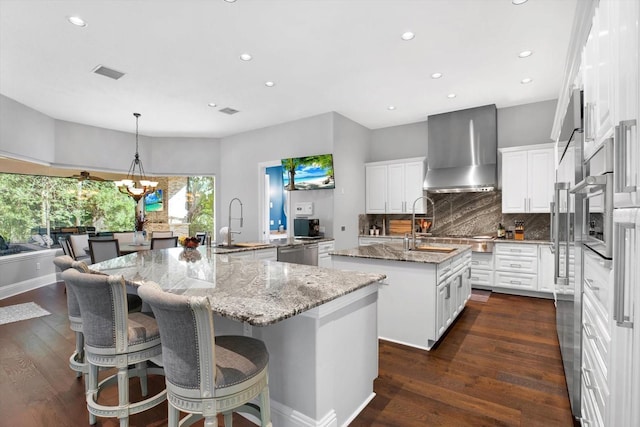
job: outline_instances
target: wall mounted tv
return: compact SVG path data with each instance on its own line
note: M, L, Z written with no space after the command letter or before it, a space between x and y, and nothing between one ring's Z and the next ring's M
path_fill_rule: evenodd
M163 189L156 189L155 191L145 196L144 198L145 212L157 212L163 210Z
M333 161L332 153L320 155L282 159L284 189L289 191L294 190L335 189Z

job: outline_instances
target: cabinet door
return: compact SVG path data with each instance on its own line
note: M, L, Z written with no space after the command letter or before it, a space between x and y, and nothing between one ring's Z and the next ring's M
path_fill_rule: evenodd
M526 212L527 188L527 151L519 151L517 152L507 152L502 154L502 213L522 213Z
M405 169L404 164L391 164L387 166L387 213L402 213L406 212L405 207L405 203L406 201L404 197L405 189L404 179Z
M437 306L436 310L437 314L436 329L436 339L440 337L446 330L450 322L451 314L451 279L447 279L438 286L437 291Z
M387 165L376 165L374 166L366 166L365 170L366 200L366 213L386 213L387 189Z
M554 179L554 150L550 148L546 149L530 150L528 153L528 191L527 212L534 213L550 213L550 204L553 199Z
M411 213L413 208L413 204L416 199L423 196L424 174L424 162L411 162L405 164L404 171L404 190L405 212ZM422 214L425 212L425 200L420 200L415 205L415 212Z
M601 1L596 12L597 28L597 87L596 110L596 141L602 141L612 128L613 124L611 97L613 93L612 74L612 57L611 28L610 10L616 1Z
M551 245L541 244L539 247L538 272L538 291L553 293L555 287L554 280L554 267L553 269L554 259Z

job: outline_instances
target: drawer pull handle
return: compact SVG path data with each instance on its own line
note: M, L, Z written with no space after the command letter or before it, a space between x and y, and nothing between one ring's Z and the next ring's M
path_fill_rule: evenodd
M519 285L523 283L520 281L514 280L510 280L510 283L513 284L517 284Z
M473 266L474 265L478 265L479 263L479 261L472 261Z
M471 280L479 280L479 278L475 276L473 276L472 275Z
M583 369L584 373L585 372L584 378L585 376L585 387L588 389L595 390L598 388L593 384L593 380L591 377L591 373L592 369L584 368Z
M510 264L511 267L516 268L522 268L521 264Z
M598 336L592 332L591 328L591 324L585 322L583 327L586 335L588 339L595 340L599 339L598 338Z
M600 287L594 286L593 281L592 279L585 278L585 282L586 282L589 288L596 292L598 292L600 289Z
M521 252L521 249L510 249L510 252Z

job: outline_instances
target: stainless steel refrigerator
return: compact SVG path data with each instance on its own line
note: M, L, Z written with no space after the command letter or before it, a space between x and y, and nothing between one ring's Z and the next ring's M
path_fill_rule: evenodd
M556 325L572 412L575 418L581 418L581 407L582 299L582 248L579 240L583 234L584 215L583 201L584 195L569 191L583 179L582 93L577 89L573 94L565 121L576 126L570 129L571 133L566 144L559 144L559 161L555 185L554 199L551 210L551 229L554 257L554 300L556 308Z

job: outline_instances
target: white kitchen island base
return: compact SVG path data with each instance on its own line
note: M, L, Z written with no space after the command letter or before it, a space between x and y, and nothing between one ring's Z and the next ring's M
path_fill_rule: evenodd
M373 391L373 381L378 375L377 287L376 283L277 323L262 327L255 327L217 316L214 324L216 335L243 334L264 340L270 354L269 367L269 381L272 422L273 426L294 426L335 427L348 425L375 395Z
M471 291L470 276L471 254L470 247L465 245L450 245L458 249L446 254L411 252L404 251L401 245L388 244L367 246L332 253L333 269L354 271L383 273L388 277L380 284L378 299L378 338L426 350L430 350L463 310L470 296Z

